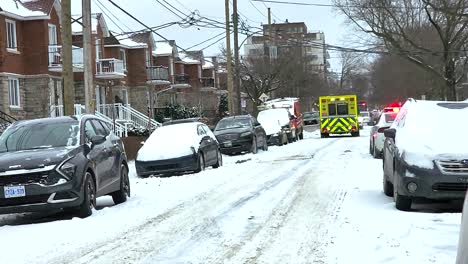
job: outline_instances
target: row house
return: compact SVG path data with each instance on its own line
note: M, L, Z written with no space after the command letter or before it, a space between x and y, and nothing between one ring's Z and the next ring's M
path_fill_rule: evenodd
M59 0L37 0L33 1L27 0L20 1L10 0L1 0L0 5L0 112L18 119L27 119L48 116L51 110L50 106L61 102L60 92L62 85L61 78L60 37L60 12L61 8ZM74 47L73 54L74 71L82 71L82 49Z
M217 65L217 57L211 57L208 58L204 57L203 51L179 51L174 40L168 41L156 41L156 49L153 53L153 60L156 65L161 65L169 69L169 78L172 82L171 87L175 89L158 97L158 105L160 109L169 104L182 104L189 107L194 107L198 108L201 114L208 117L215 117L217 112L222 92L219 88L219 81L216 69Z

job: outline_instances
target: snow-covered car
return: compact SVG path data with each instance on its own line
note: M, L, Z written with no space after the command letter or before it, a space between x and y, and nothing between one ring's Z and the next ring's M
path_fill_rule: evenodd
M457 256L456 260L456 264L468 264L468 195L465 195L462 217L460 228L459 239Z
M290 123L289 113L287 109L283 108L279 108L277 109L271 109L260 111L257 117L258 122L261 124L265 131L267 137L267 141L269 145L276 145L281 146L288 143L288 139L287 128Z
M307 112L303 113L302 117L304 125L315 125L319 124L319 113L317 112Z
M0 214L42 211L47 211L59 209L71 209L76 211L80 217L86 217L92 214L92 210L96 202L96 197L107 195L111 195L116 204L125 202L130 194L127 159L122 140L110 130L110 124L93 115L79 117L72 116L66 117L48 118L14 122L0 137Z
M371 120L370 113L367 111L362 111L359 113L358 120L358 124L360 129L362 129L364 125L369 125L371 124Z
M214 130L214 133L220 145L222 153L226 154L230 154L246 152L250 152L256 154L260 147L263 151L268 151L268 146L266 134L264 129L257 119L250 115L241 115L239 116L225 117L218 122Z
M385 139L384 130L389 128L393 122L397 114L393 112L385 112L387 113L382 113L375 126L372 127L370 134L369 152L375 158L381 158L383 150L383 147Z
M468 131L468 123L461 120L468 120L468 102L424 101L410 99L403 106L390 128L384 131L385 138L383 157L383 188L386 195L394 197L397 210L410 210L413 200L422 198L434 200L445 200L464 199L468 183L468 141L463 131ZM456 130L452 131L439 122L446 124L456 124Z
M205 167L211 166L215 168L222 166L222 156L220 150L219 144L211 130L205 124L198 122L189 122L187 123L179 123L163 126L155 130L145 142L138 152L135 162L136 171L139 177L147 177L153 175L163 175L190 172L199 172L205 169Z

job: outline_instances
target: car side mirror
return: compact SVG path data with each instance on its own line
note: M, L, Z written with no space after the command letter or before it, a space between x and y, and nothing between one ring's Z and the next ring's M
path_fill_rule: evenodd
M392 128L390 129L388 129L384 130L384 133L385 137L395 139L396 134L396 130Z
M94 145L98 145L104 143L106 139L105 136L100 135L96 135L91 138L91 143Z

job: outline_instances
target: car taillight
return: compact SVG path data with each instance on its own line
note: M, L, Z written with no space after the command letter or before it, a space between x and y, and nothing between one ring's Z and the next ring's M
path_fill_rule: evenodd
M378 129L378 133L384 133L384 130L388 129L390 127L382 127Z
M325 128L322 128L322 132L327 132L327 128L323 127Z
M375 133L371 135L373 136L371 137L376 138L377 136L377 134Z

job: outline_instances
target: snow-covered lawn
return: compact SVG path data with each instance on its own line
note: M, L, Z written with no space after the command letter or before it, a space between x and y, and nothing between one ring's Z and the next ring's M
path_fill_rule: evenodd
M354 172L345 183L347 194L337 218L337 222L332 232L333 240L328 253L328 263L364 264L391 263L399 264L428 263L437 263L444 264L455 263L460 221L461 221L461 204L457 203L431 204L415 204L413 212L402 212L395 209L393 198L385 196L382 191L382 160L373 159L368 153L368 139L361 137L363 143L359 150L362 155L347 161L349 170Z

